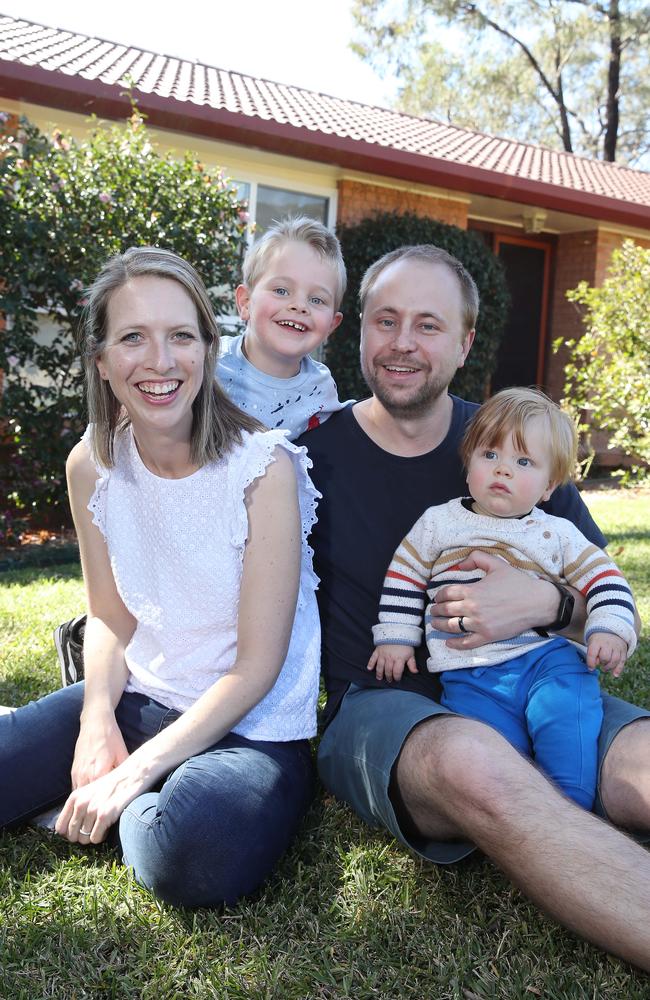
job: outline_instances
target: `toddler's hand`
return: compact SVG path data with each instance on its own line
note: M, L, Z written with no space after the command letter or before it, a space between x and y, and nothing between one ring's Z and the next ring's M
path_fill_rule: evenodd
M628 648L627 643L618 636L608 633L592 633L587 643L587 664L590 669L598 667L607 672L611 672L615 678L622 674L627 656Z
M378 680L384 679L389 682L400 681L406 665L411 673L418 673L413 646L391 644L377 646L367 665L367 670L375 670Z

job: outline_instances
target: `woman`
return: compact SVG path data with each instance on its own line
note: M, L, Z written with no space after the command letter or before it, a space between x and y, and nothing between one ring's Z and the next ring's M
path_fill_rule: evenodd
M89 292L83 348L91 426L67 459L69 495L79 542L88 609L84 649L87 679L0 718L0 823L15 825L63 800L55 831L72 842L98 844L115 829L125 862L152 892L175 905L212 906L253 891L268 875L294 834L310 798L312 775L307 738L314 734L318 680L319 628L307 534L314 518L315 492L306 474L307 457L278 431L267 432L233 405L213 379L219 337L208 297L193 267L169 251L134 247L106 264Z

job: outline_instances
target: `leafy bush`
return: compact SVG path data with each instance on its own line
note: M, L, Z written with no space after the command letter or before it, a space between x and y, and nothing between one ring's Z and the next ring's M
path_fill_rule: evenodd
M109 256L135 245L154 245L172 249L192 262L204 279L217 312L226 310L240 264L246 216L229 183L220 173L208 171L188 153L181 160L155 151L141 115L135 109L124 125L105 126L94 120L87 139L79 142L58 132L48 137L23 118L14 133L0 136L0 276L0 307L8 325L0 340L0 367L6 374L0 417L4 435L0 492L8 498L7 510L0 516L8 529L25 515L36 525L57 525L66 518L64 459L85 423L81 398L81 371L74 344L74 334L84 302L84 291ZM39 334L39 320L47 320L54 330L50 341Z
M631 467L623 474L624 481L647 471L650 459L650 249L643 249L629 240L613 253L608 275L601 287L590 287L585 281L566 294L568 299L585 307L585 332L581 339L563 342L570 355L565 370L565 403L576 415L589 455L585 465L589 465L594 455L591 434L598 431L607 432L609 449L620 449L631 461ZM554 346L556 351L563 343L560 339Z
M354 226L341 225L338 231L348 272L348 289L342 305L344 319L339 329L326 345L326 361L334 374L341 398L363 398L369 394L359 369L359 309L357 293L362 276L368 266L384 254L403 245L433 244L446 250L460 260L475 279L482 300L476 331L476 339L464 368L460 369L452 384L452 391L467 399L481 401L484 397L489 378L496 366L497 352L505 323L510 300L502 265L477 234L411 214L381 213Z

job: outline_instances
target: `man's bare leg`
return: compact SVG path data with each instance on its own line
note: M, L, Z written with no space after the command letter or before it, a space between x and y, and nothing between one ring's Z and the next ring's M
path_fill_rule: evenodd
M560 922L606 950L650 972L650 854L620 832L575 805L560 793L495 731L479 723L456 717L439 717L418 726L407 739L397 764L396 778L401 798L419 832L430 839L468 838L474 841L535 903Z
M612 743L603 763L601 778L601 795L608 817L617 825L633 831L650 831L650 719L644 718L631 723L621 730Z

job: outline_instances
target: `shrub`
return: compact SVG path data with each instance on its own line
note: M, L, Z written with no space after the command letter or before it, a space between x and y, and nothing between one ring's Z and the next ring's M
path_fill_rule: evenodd
M344 318L339 329L326 345L326 361L334 374L341 398L363 398L369 394L359 369L359 307L357 293L362 276L368 266L384 254L403 245L433 244L445 249L459 259L474 277L480 293L481 307L476 329L476 338L464 368L460 369L452 384L452 391L468 399L480 401L484 398L489 379L496 365L498 347L506 320L510 300L502 265L476 233L410 214L381 213L356 225L341 225L338 231L348 272L348 289L342 307Z
M565 368L565 403L576 415L589 455L585 463L588 467L594 455L591 432L604 431L608 436L608 448L621 450L632 463L622 477L625 481L647 470L650 458L650 249L644 249L627 240L613 253L608 274L601 287L595 288L583 282L566 294L568 299L585 307L584 317L585 331L581 339L554 343L556 351L562 345L568 350L568 361Z
M79 142L59 132L47 137L24 118L14 132L0 136L0 277L0 309L6 317L6 330L0 338L0 367L6 374L0 410L5 438L0 490L9 498L5 521L28 515L34 525L56 525L66 518L64 459L84 425L80 370L73 338L84 300L84 291L108 257L133 245L155 245L172 249L192 262L204 279L217 312L226 310L240 264L246 217L228 181L219 173L208 171L188 153L181 160L155 151L141 115L135 109L124 125L106 126L92 120L88 138ZM54 330L51 342L39 335L39 320L48 320Z

